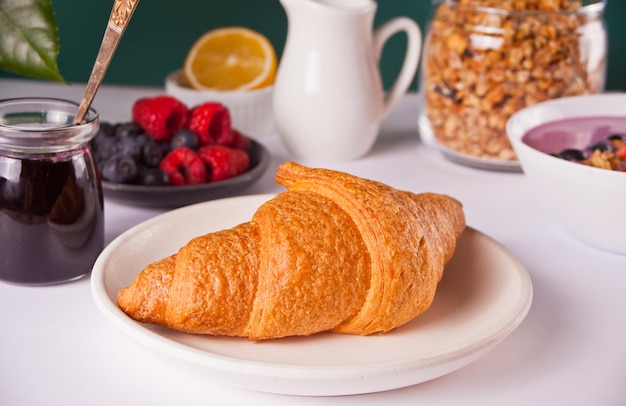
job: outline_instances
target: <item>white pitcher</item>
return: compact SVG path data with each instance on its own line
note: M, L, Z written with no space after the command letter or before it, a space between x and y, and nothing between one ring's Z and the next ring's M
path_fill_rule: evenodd
M361 157L369 151L377 138L381 122L406 92L417 70L421 48L421 32L418 25L412 19L405 17L394 18L374 31L372 27L377 5L373 0L280 0L288 16L288 32L285 46L278 70L274 87L273 109L277 130L288 149L302 160L341 161ZM398 77L388 93L384 93L379 70L379 60L386 41L394 34L405 31L408 39L405 58Z

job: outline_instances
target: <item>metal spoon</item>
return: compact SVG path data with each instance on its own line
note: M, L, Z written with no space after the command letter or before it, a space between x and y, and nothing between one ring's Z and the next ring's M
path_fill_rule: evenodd
M140 0L114 0L113 6L101 45L88 82L73 122L74 124L78 124L84 121L85 116L103 79L122 36Z

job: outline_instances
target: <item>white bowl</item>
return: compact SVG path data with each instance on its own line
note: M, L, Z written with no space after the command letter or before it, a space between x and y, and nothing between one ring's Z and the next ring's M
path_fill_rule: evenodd
M272 106L273 86L269 86L261 89L248 91L223 91L197 90L189 87L181 71L176 71L167 76L165 83L165 89L166 93L176 98L191 108L205 102L219 102L225 105L229 110L233 127L246 135L258 139L274 130L274 123Z
M562 98L540 103L523 109L512 116L508 121L506 127L507 133L520 162L523 171L540 197L550 216L566 231L579 240L596 247L626 255L626 239L623 234L626 229L626 215L624 209L626 198L626 173L592 167L551 156L553 149L561 150L567 147L571 147L579 149L589 145L592 138L589 131L574 130L570 133L548 134L545 140L535 140L532 147L524 136L530 130L539 125L570 118L591 117L626 117L626 94L615 93Z

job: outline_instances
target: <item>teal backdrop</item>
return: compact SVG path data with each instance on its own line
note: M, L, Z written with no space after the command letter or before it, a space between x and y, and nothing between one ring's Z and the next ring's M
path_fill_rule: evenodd
M287 18L278 0L229 0L220 2L208 0L142 0L139 5L105 77L105 83L113 84L162 86L165 77L168 73L181 67L187 51L196 39L208 30L224 26L247 26L264 34L272 41L280 59L287 34ZM59 68L68 82L86 82L98 50L111 9L114 0L52 0L58 22L61 47L59 58ZM626 0L608 0L605 15L609 36L609 61L606 90L626 90ZM431 12L431 0L379 0L375 27L396 16L405 15L417 21L424 31ZM383 53L381 65L383 79L386 89L390 86L403 58L405 39L398 35L390 40ZM15 77L15 76L0 70L0 76ZM417 89L417 78L411 88Z

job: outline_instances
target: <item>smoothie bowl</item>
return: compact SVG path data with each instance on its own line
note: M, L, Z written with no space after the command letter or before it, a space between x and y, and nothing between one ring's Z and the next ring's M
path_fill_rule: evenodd
M506 127L507 134L516 153L525 176L529 179L550 217L564 230L580 241L599 248L626 255L626 239L624 233L626 222L624 207L626 200L626 151L623 147L626 136L626 94L616 93L569 97L543 102L519 111L508 120Z

